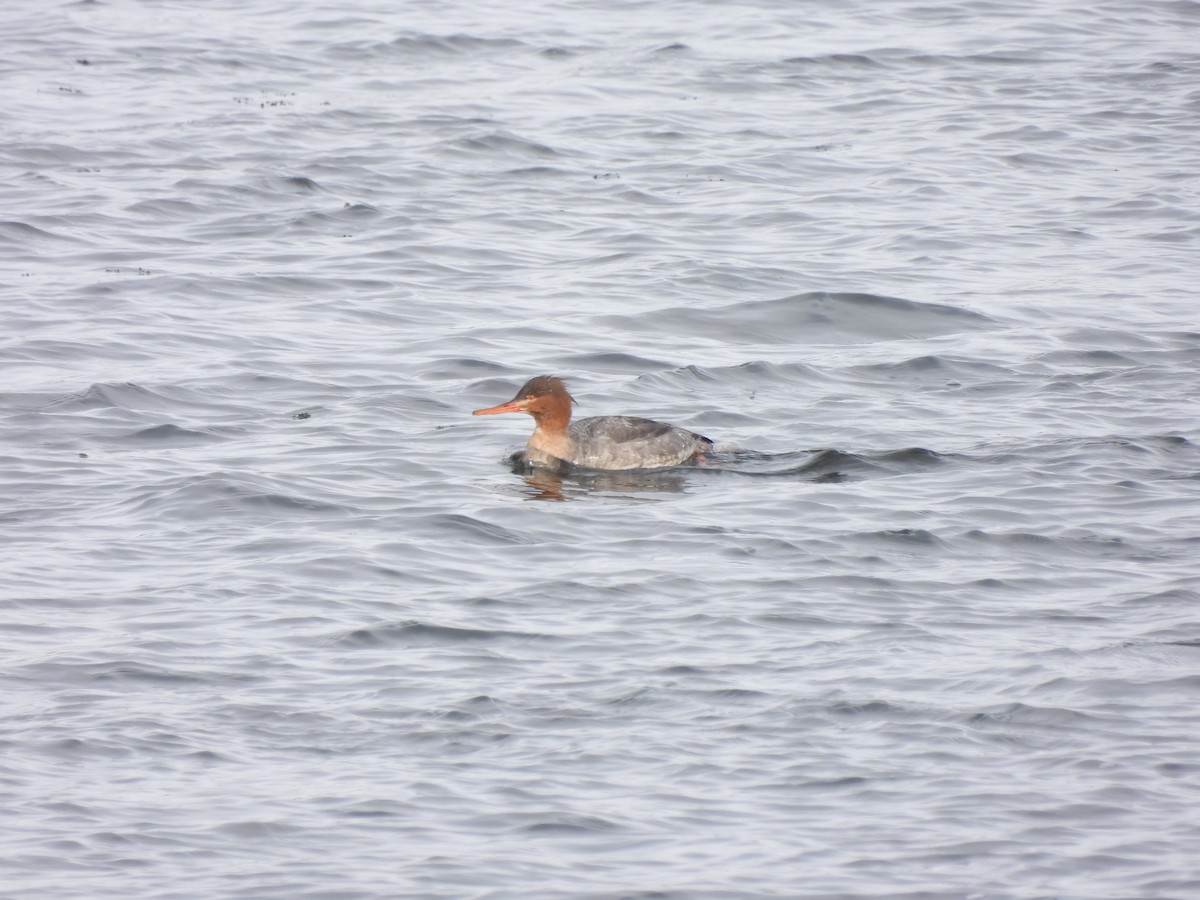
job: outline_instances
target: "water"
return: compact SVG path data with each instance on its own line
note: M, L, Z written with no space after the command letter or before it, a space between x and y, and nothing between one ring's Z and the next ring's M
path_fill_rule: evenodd
M1192 897L1200 895L1200 627L1196 122L1200 3L888 4L543 3L513 9L452 2L192 5L111 0L9 10L0 91L7 118L0 150L2 346L0 821L5 897ZM536 373L568 376L582 413L648 415L703 432L721 444L709 466L660 473L524 477L503 462L529 432L524 417L470 418Z

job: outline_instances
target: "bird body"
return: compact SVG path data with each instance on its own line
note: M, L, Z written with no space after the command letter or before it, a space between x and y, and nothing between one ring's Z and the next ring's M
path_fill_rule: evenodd
M524 411L535 419L535 429L526 446L525 459L531 465L547 467L560 466L564 463L598 470L625 470L676 466L694 459L714 445L710 439L685 429L645 418L626 416L600 416L571 421L571 405L574 401L561 380L552 376L538 376L526 382L511 401L497 406L473 411L475 416Z

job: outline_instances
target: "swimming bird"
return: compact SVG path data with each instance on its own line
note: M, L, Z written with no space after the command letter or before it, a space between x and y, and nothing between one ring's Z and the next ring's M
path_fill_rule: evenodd
M533 466L558 467L565 463L598 470L621 470L659 468L675 466L695 459L713 447L713 440L685 429L649 419L626 416L600 416L571 421L571 405L575 402L559 377L540 375L527 381L510 401L492 407L474 410L472 415L488 415L513 412L524 412L534 417L535 427L524 452L524 460Z

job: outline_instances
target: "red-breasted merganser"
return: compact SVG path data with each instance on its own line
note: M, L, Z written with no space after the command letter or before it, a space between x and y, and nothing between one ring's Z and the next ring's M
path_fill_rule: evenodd
M511 401L493 407L475 410L473 416L525 411L535 419L535 429L527 444L524 459L530 465L557 467L564 462L593 469L622 470L676 466L693 459L713 447L713 441L691 431L644 418L621 416L590 417L571 423L571 405L574 401L559 378L543 375L532 378L523 385Z

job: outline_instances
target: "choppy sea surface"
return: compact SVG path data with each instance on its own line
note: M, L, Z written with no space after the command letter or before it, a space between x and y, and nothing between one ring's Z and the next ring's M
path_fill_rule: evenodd
M527 3L91 0L9 6L0 90L0 895L24 898L305 898L1200 897L1200 3L1057 0ZM692 428L719 442L707 465L653 473L527 475L504 462L530 432L526 417L471 418L542 372L568 377L581 414L633 413Z

